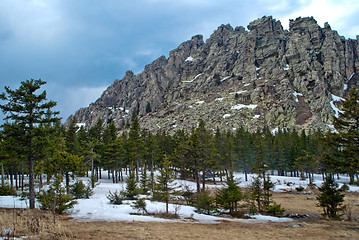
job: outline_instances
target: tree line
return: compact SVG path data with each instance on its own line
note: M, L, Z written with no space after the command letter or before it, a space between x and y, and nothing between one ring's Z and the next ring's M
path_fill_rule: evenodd
M6 117L0 132L0 156L2 185L6 176L13 186L24 189L24 175L29 177L30 208L34 208L35 182L37 180L41 189L44 173L48 180L57 175L64 176L67 191L71 178L91 173L93 185L98 178L109 177L115 183L124 180L124 175L133 174L138 182L144 171L148 172L153 184L155 171L163 169L166 157L172 163L170 167L180 179L189 179L195 181L197 194L205 190L207 182L231 178L233 171L241 171L245 173L245 181L247 181L247 174L252 173L262 174L268 172L284 176L293 176L312 179L314 173L329 174L345 173L349 174L352 184L357 177L359 166L358 138L359 120L358 92L354 87L344 104L339 117L332 117L336 132L328 132L324 133L319 130L310 132L281 129L274 134L266 127L255 132L240 128L234 131L227 131L207 129L205 121L200 120L197 127L188 132L180 130L171 135L164 131L154 132L141 128L138 118L135 117L129 129L119 131L113 122L106 126L100 118L92 128L79 127L75 118L68 128L64 127L57 116L58 112L51 110L57 103L47 100L45 91L37 95L36 93L46 82L39 80L27 80L16 90L7 89L0 96L4 103L0 105ZM102 170L108 170L108 176L102 176Z

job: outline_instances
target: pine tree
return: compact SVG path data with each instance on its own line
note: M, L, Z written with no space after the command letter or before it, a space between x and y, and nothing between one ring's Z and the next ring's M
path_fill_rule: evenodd
M132 166L130 170L130 173L126 180L126 187L125 194L126 198L131 200L136 199L136 198L138 194L138 189L137 182L134 170L133 169L133 163Z
M150 189L150 182L147 175L147 167L145 166L143 166L143 168L140 179L140 187L141 189L143 194L147 194Z
M321 187L319 187L319 191L322 192L316 197L319 202L318 206L323 208L324 213L322 215L326 216L331 219L335 219L335 220L339 219L345 209L345 206L343 206L344 198L345 195L343 194L344 190L342 187L342 189L338 188L338 185L331 176L328 176L325 181Z
M350 184L354 183L354 177L357 173L358 175L359 163L359 92L354 86L350 92L349 97L345 99L342 104L342 110L337 118L335 115L333 119L333 124L337 132L335 133L328 133L325 137L321 139L323 143L328 150L323 156L325 164L334 172L348 173L350 177Z
M166 155L165 154L164 160L162 166L159 171L160 173L157 177L157 183L155 189L155 193L160 199L161 200L165 202L166 206L166 213L167 215L169 211L168 208L169 202L171 198L171 195L175 187L174 183L173 185L174 179L174 174L172 169L171 168L171 163L168 159Z
M139 170L142 158L143 158L143 140L141 137L141 129L139 123L138 118L136 117L133 122L129 132L128 143L128 148L131 161L134 161L135 165L136 175L136 179L138 182L139 178Z
M4 104L0 104L0 107L5 114L6 115L5 120L10 120L15 124L19 126L21 130L21 140L17 143L22 146L24 150L23 154L27 157L29 176L29 191L30 207L32 210L35 206L34 170L35 164L35 156L39 153L35 146L36 138L44 134L40 127L45 124L50 124L58 122L59 118L55 117L60 113L50 110L57 105L55 101L49 101L45 102L47 93L44 91L40 94L36 96L36 91L40 89L42 85L47 83L41 80L42 79L36 80L32 79L21 82L21 86L17 90L12 90L8 87L5 87L5 93L0 94L0 99L8 103Z
M226 186L225 186L219 190L218 191L216 195L216 203L222 206L223 206L224 209L228 209L230 211L230 215L231 214L238 210L238 205L239 201L241 201L243 196L242 195L241 189L237 186L238 183L234 178L232 171L229 176L226 180Z

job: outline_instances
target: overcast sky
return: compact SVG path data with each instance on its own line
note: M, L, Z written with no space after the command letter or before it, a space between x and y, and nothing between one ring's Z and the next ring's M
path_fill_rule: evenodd
M169 51L198 34L203 34L205 39L222 24L230 23L233 27L240 26L246 27L250 22L266 15L281 21L284 28L288 28L289 20L301 17L313 16L323 28L325 21L342 36L355 39L359 32L359 0L249 0L93 0L0 0L0 92L4 92L4 86L9 86L14 89L18 88L21 81L28 79L41 79L47 82L46 87L48 98L58 103L57 110L61 110L61 116L65 119L81 107L85 107L100 97L101 93L116 79L122 79L128 69L136 73L142 72L145 66L162 55L168 56Z

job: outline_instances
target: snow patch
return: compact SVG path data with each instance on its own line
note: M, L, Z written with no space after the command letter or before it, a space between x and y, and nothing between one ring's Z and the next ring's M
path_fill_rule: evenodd
M239 94L237 95L247 92L247 90L243 90L241 91L228 93L231 95L232 95Z
M336 102L345 101L345 99L341 97L331 94L333 101Z
M237 104L239 105L232 106L231 109L234 110L239 110L243 108L248 108L253 109L257 107L257 105L249 105Z
M256 71L258 71L262 68L257 67L256 66Z
M299 102L298 97L299 96L303 96L303 94L295 92L293 94L295 97L295 102Z
M226 77L220 80L220 82L222 82L228 79L229 78L231 77L229 76L227 77Z
M349 78L350 81L351 79L354 75L356 73L352 73L350 77Z
M200 105L204 103L204 101L197 101L196 104Z
M224 119L231 117L231 114L224 114L223 116L223 120Z
M271 131L272 135L274 135L278 133L279 129L277 128L276 128Z
M216 101L220 101L221 102L225 99L223 98L218 98L216 99L214 100Z
M193 61L193 57L189 56L185 61L186 62L192 62Z
M86 123L76 123L76 128L77 126L80 130L81 127L85 127L86 125Z
M331 107L335 113L335 117L338 118L339 118L339 113L344 113L344 112L340 110L334 105L334 101L331 101L330 103Z
M200 73L202 74L199 74L193 79L189 81L182 81L182 83L190 83L194 81L200 76L204 73Z
M331 129L329 130L333 133L337 133L339 132L335 129L334 125L327 124L327 126Z
M288 71L290 68L291 67L287 64L285 68L283 68L284 71Z
M261 115L254 115L253 119L257 119L260 118Z
M335 117L338 118L339 118L339 114L342 113L344 113L344 111L342 111L335 106L334 102L346 101L345 100L345 99L334 95L332 94L331 93L332 99L332 101L330 103L331 107L335 113Z
M343 89L344 91L347 90L348 86L347 84L344 84Z

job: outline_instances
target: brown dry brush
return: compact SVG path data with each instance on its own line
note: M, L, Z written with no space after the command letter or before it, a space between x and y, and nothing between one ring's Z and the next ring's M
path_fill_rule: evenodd
M46 211L35 209L29 210L31 209L0 209L0 237L3 237L5 239L12 239L15 237L20 237L25 236L31 239L72 239L73 235L66 227L62 225L61 220L54 223L53 219L53 215L50 211Z

